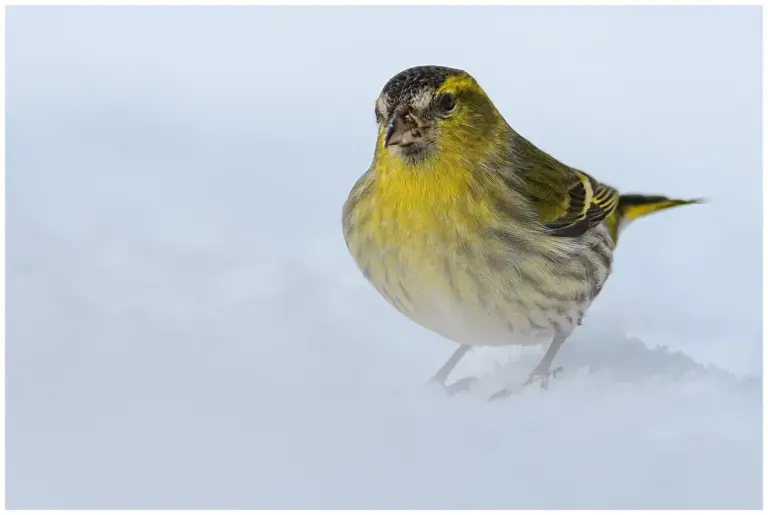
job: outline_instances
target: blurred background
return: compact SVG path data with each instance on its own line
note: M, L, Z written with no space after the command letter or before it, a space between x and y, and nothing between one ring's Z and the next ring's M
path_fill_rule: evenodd
M509 7L66 7L11 7L6 10L6 184L7 191L6 492L8 508L756 508L761 506L762 279L761 274L761 11L759 7ZM397 314L365 281L346 251L340 228L341 204L372 158L375 135L373 104L385 81L405 67L436 63L464 69L477 79L514 129L551 154L624 191L707 198L709 203L662 213L629 226L617 252L613 276L559 360L567 372L548 392L530 391L490 405L483 389L453 399L424 385L455 347ZM475 350L457 374L481 374L487 388L528 372L543 350Z

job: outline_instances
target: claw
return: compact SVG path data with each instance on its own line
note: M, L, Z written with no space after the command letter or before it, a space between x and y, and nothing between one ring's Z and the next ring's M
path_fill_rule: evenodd
M508 397L513 394L519 392L528 385L532 384L535 379L540 379L540 386L544 389L548 388L549 377L555 378L563 369L562 365L551 371L542 372L538 370L534 370L526 381L517 387L507 388L500 391L491 396L488 400L493 401Z
M468 391L472 386L478 382L478 379L475 377L468 377L458 380L450 385L445 385L446 392L450 395L454 395L458 393L463 393Z
M562 365L551 371L548 370L544 371L538 370L534 370L526 381L523 385L526 386L533 383L536 378L540 381L540 385L545 391L548 387L550 377L555 378L563 369Z
M524 385L512 388L507 388L503 389L489 397L488 401L490 402L506 398L512 395L512 394L520 392L523 389Z
M434 378L429 381L427 385L435 385L444 390L448 395L453 396L460 393L468 392L474 384L475 385L479 380L475 377L467 377L456 381L450 385Z

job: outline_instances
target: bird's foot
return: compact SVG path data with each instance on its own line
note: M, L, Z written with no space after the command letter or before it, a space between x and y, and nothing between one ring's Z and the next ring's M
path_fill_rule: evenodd
M488 401L494 401L506 398L514 394L519 392L523 389L524 385L519 385L514 387L505 388L497 392L489 397Z
M520 385L503 389L493 395L488 399L491 401L502 399L508 397L513 394L522 391L527 386L538 380L542 389L548 389L549 378L555 378L563 369L562 365L553 370L536 368L525 382Z
M480 380L476 377L466 377L449 384L439 378L432 378L428 384L431 385L436 386L441 389L450 396L453 396L460 393L466 393Z
M563 368L561 365L553 370L536 368L531 374L527 380L523 384L524 387L538 380L540 384L541 388L546 390L548 387L550 377L551 378L556 378L559 373L562 372Z
M459 380L449 385L444 385L445 389L448 394L452 396L461 393L465 393L469 391L473 385L475 385L478 381L478 377L467 377Z

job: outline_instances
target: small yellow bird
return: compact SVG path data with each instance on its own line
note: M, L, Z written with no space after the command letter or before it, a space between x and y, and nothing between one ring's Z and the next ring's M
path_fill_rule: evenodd
M533 371L526 384L538 377L545 388L553 359L602 288L611 271L613 251L621 229L636 218L671 207L695 203L701 200L676 200L661 196L623 195L585 173L559 162L513 130L472 76L461 70L437 66L420 66L401 71L386 83L375 105L378 135L372 164L353 187L343 208L342 223L347 248L367 279L397 310L417 323L461 345L432 379L442 383L471 346L527 345L551 342L540 364ZM493 397L508 395L513 390L505 390Z

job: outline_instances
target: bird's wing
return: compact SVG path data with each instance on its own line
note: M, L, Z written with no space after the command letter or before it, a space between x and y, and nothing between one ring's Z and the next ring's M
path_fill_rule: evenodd
M568 237L576 237L602 222L616 210L619 200L619 192L612 187L601 183L584 172L570 168L553 167L546 170L530 170L524 177L526 195L532 202L541 220L553 236Z

